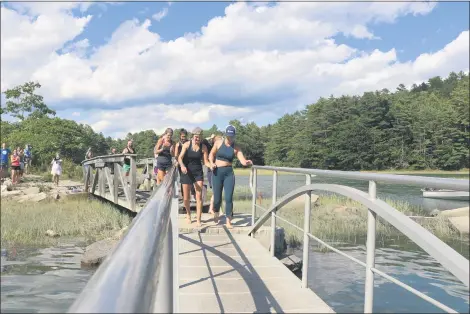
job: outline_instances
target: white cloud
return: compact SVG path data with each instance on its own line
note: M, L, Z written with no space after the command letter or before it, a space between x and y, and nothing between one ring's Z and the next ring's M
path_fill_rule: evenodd
M167 16L168 12L168 8L166 7L163 8L163 9L153 15L152 16L153 19L157 21L161 21L163 18Z
M399 62L395 49L387 51L376 50L366 53L349 46L338 44L331 38L340 33L365 40L378 39L369 27L375 23L394 23L399 16L427 14L434 8L435 3L415 2L372 3L368 2L303 3L251 4L239 2L227 6L224 16L212 18L198 33L189 33L172 41L162 41L159 34L150 31L151 21L134 19L122 22L105 45L91 48L87 39L74 40L87 26L92 16L76 17L70 13L70 6L61 2L55 10L51 4L47 9L38 6L34 7L35 12L43 12L35 19L7 8L2 8L2 90L31 79L39 80L43 86L41 90L49 103L79 99L96 102L103 110L95 110L88 120L97 131L117 133L151 128L159 130L170 126L204 124L218 119L229 120L237 116L251 121L270 105L269 114L283 113L315 101L318 97L333 94L355 93L382 88L394 89L400 83L411 84L418 80L425 80L434 75L446 75L450 71L468 70L468 30L440 51L422 55L412 62ZM114 107L121 102L129 102L134 106L117 110L105 107ZM147 99L158 99L157 105L133 105ZM154 15L153 19L160 20L169 12L167 8ZM177 105L188 101L192 105ZM160 102L178 104L164 105Z

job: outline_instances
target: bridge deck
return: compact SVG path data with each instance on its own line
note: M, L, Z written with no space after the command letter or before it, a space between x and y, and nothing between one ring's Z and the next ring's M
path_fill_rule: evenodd
M221 225L206 223L201 232L190 229L184 221L184 215L180 215L179 253L179 279L180 283L179 304L179 310L183 313L225 313L229 312L244 313L262 312L287 313L334 313L332 309L312 291L301 287L301 281L275 257L271 257L268 251L262 246L258 240L248 236L246 232L240 233L236 231L247 228L240 227L230 231ZM204 215L202 221L207 221L208 215Z

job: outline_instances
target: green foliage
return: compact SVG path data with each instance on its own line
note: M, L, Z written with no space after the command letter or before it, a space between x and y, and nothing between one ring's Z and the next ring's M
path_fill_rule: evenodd
M55 111L47 107L43 100L42 96L35 94L35 90L41 87L40 83L28 82L27 83L5 91L6 105L4 109L2 107L2 114L7 113L16 118L20 119L21 121L25 120L27 112L30 118L39 118L51 115L56 115Z

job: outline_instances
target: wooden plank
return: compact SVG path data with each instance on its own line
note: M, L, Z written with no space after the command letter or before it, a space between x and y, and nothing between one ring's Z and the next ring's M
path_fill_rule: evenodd
M98 176L98 171L96 171L96 172L93 176L93 181L91 189L91 193L94 194L95 194L95 192L97 184L98 177L99 175Z
M115 170L115 175L119 175L118 176L120 179L124 193L128 202L130 202L130 190L125 179L125 177L123 174L122 168L120 167L116 167ZM116 171L117 169L117 173Z
M110 169L107 167L104 168L104 172L106 179L106 180L108 184L110 192L114 200L114 192L115 194L114 185L114 181L110 172Z
M118 168L120 167L119 164L115 163L113 165L114 169L113 182L113 194L114 198L112 201L117 204L118 202L118 197L119 179L119 170Z
M137 172L136 165L136 161L135 157L131 157L133 158L130 158L130 170L129 174L130 184L130 195L129 201L131 205L131 210L135 212L136 204L136 194L137 184L136 179Z
M105 187L106 179L104 169L106 168L100 168L99 171L100 172L99 179L99 187L100 195L104 195L105 193Z

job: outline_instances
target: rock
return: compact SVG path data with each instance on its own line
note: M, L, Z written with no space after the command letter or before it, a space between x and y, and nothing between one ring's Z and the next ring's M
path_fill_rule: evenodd
M60 196L58 191L54 196L54 199L58 200L59 198L60 200Z
M291 201L295 203L300 203L305 204L305 201L306 195L302 195ZM319 196L314 194L311 194L311 203L314 204L319 200Z
M466 206L468 207L464 207L450 210L444 210L440 212L440 215L447 217L454 217L469 216L469 211L470 207Z
M333 209L334 214L335 213L346 213L348 209L348 207L346 206L340 206Z
M120 240L110 239L106 239L94 243L85 248L85 252L82 257L81 262L81 266L96 266L102 263L108 254L110 254Z
M23 195L23 192L20 190L14 190L12 191L7 191L3 192L2 190L1 197L4 198L10 198L16 196Z
M28 195L20 196L18 202L21 203L22 203L26 201L37 202L39 202L47 198L47 196L44 192L40 192L42 193Z
M448 219L453 226L457 229L458 229L461 234L469 234L469 216L459 216L457 217L449 217Z
M45 234L50 237L59 237L60 235L52 230L48 229L50 230L47 230Z
M302 269L302 259L294 255L290 255L280 260L283 264L293 272L295 272L301 269Z
M442 212L437 209L432 210L429 214L431 217L435 217L439 215L439 214Z
M123 228L116 233L112 238L114 240L121 240L124 236L125 235L127 230L128 230L128 226L127 226Z
M38 187L34 187L34 186L23 190L23 192L25 195L29 195L36 194L40 193L40 189Z

